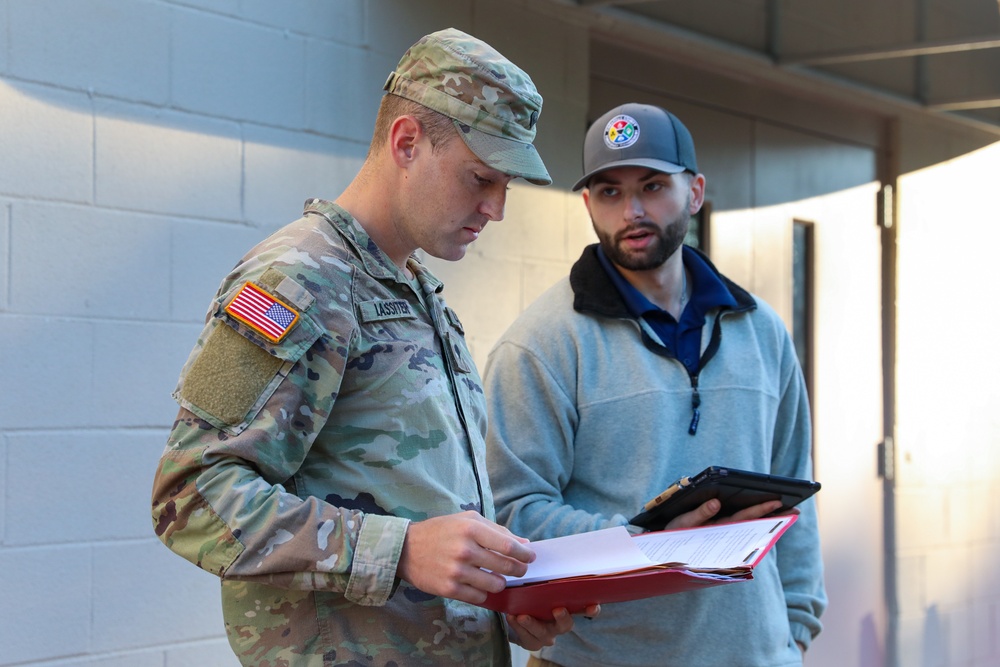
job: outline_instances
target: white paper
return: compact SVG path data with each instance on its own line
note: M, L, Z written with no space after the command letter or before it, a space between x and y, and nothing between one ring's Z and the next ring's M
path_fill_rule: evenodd
M656 532L639 535L633 539L648 558L657 563L679 562L694 568L730 568L755 564L758 556L772 539L791 519L787 517L777 517L742 522L705 526L698 529Z
M629 571L666 563L683 563L692 568L725 569L754 564L772 539L791 521L792 517L777 517L688 529L647 533L633 537L623 526L540 541L530 543L537 556L523 577L506 577L508 586L577 576L598 575Z
M538 541L530 544L536 555L536 559L528 565L527 573L521 578L506 576L509 587L539 581L592 574L604 574L651 566L655 564L642 552L624 526Z

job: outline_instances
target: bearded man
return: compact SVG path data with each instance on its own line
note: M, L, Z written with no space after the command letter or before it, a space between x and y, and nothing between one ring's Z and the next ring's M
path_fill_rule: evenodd
M706 180L697 168L693 138L677 116L655 106L624 103L592 123L584 143L584 176L577 182L600 242L586 248L568 277L548 290L518 318L490 353L484 377L489 409L487 463L494 485L497 519L515 533L536 540L624 525L632 532L642 532L627 519L675 480L715 465L799 478L812 477L810 419L805 386L794 348L783 322L768 305L721 274L703 253L682 244L692 217L703 205ZM530 666L800 667L802 655L821 628L819 618L826 605L815 505L811 500L800 505L800 519L755 569L753 582L605 606L599 618L580 623L531 658ZM721 505L714 499L673 521L670 528L697 525L715 519ZM776 510L777 501L754 506L729 519L755 518Z

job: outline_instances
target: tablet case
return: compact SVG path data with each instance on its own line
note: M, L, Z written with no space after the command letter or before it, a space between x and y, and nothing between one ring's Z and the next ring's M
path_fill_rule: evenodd
M710 466L693 477L680 480L655 499L646 504L646 509L630 519L630 523L651 530L662 530L670 520L679 515L692 510L712 498L718 498L724 505L717 516L724 517L750 506L773 500L781 500L784 504L770 515L783 514L802 501L816 493L821 487L820 483L813 481L716 466ZM656 501L660 502L651 507Z

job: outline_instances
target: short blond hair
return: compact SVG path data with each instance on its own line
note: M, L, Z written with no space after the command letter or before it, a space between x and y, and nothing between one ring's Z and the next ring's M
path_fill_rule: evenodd
M444 146L458 135L453 120L447 116L415 102L393 94L385 94L383 98L376 118L374 130L369 150L369 156L384 146L388 140L389 130L393 122L402 115L411 115L415 117L428 137L434 150Z

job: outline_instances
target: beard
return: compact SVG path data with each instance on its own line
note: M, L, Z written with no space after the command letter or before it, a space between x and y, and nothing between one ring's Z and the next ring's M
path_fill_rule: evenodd
M662 229L652 222L646 221L631 225L613 236L600 231L594 226L602 248L607 257L616 265L627 270L638 271L651 270L659 267L681 247L689 227L691 216L686 207L679 215ZM650 232L655 237L648 247L640 250L626 249L622 239L638 230Z

